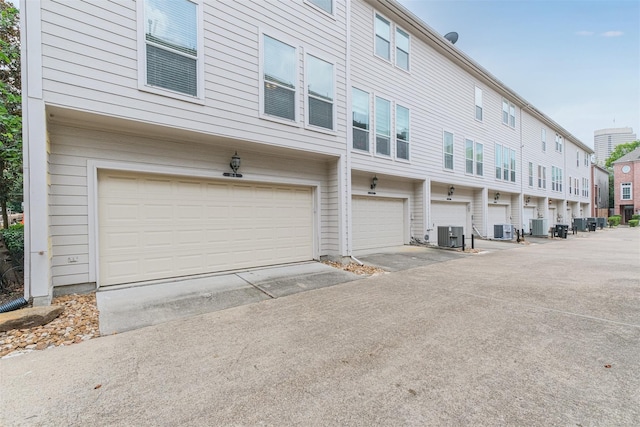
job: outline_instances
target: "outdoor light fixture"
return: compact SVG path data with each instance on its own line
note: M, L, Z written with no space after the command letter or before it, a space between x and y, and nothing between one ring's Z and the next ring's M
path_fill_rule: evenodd
M223 173L223 176L242 178L242 174L237 173L241 163L241 158L237 155L237 150L233 156L232 155L231 161L229 165L233 172L229 173L230 172Z
M378 179L376 175L373 176L370 187L372 191L368 192L368 194L376 194L375 192L376 186L377 188Z
M494 203L498 203L497 202L500 198L500 193L498 192L496 192L494 198Z
M448 196L452 196L455 190L455 187L452 185L451 185L448 190Z
M530 197L528 195L525 200L525 204L528 205L530 201Z

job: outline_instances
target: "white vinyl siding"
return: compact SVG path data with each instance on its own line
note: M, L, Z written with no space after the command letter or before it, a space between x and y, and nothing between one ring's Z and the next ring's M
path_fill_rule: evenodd
M376 111L376 121L375 125L376 129L376 153L385 156L390 156L391 154L390 148L391 144L391 102L385 99L376 96L376 103L375 107Z
M335 121L334 116L335 111L334 104L335 95L334 70L334 65L315 56L307 54L306 65L305 69L307 78L305 87L307 92L306 100L307 124L331 130L333 130Z
M276 117L291 121L296 121L297 77L297 48L282 42L265 34L263 38L263 75L264 101L262 108L265 115Z
M483 94L481 89L477 87L475 87L475 116L476 120L482 121L483 119Z
M390 62L391 34L391 26L389 21L377 14L375 14L375 54L380 57Z
M352 114L353 148L359 150L369 152L370 136L370 109L369 105L370 99L369 93L363 91L352 87Z
M396 108L396 158L398 159L409 160L409 150L410 146L409 142L410 136L410 116L409 111L407 108L397 105Z
M443 146L444 164L444 168L450 170L454 170L454 136L451 132L443 131Z
M139 35L144 41L144 52L140 52L145 58L140 57L141 76L140 88L161 90L166 94L174 93L179 97L186 96L196 98L203 98L203 58L200 3L196 1L186 0L165 1L159 0L144 0L138 9L139 13Z

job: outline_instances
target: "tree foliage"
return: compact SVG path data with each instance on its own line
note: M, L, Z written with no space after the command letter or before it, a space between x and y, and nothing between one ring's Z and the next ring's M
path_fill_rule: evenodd
M637 141L617 145L609 157L605 160L605 165L607 168L611 168L614 162L625 155L631 152L640 146L640 140L635 140Z
M20 55L20 42L19 11L11 4L4 0L0 0L0 173L0 202L4 227L7 228L9 224L7 212L8 204L17 205L22 199L22 121L21 98Z

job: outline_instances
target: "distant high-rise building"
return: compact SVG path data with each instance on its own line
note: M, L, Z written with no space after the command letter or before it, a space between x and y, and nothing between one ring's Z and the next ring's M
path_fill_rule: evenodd
M627 127L623 128L613 128L596 130L594 133L594 147L596 159L596 163L602 166L606 160L613 151L617 145L624 143L632 142L636 140L636 135L631 127Z

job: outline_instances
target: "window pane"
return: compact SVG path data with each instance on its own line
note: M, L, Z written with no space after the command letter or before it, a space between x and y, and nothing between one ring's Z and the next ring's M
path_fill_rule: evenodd
M378 154L382 154L388 156L390 156L390 138L381 136L377 136L376 139L376 151Z
M156 47L152 45L147 45L146 60L147 58L147 84L160 87L194 96L197 96L197 60L171 51Z
M383 39L378 36L376 36L376 54L381 57L386 58L384 59L390 60L390 43L387 41Z
M409 57L407 53L401 50L397 49L396 56L396 62L397 66L405 70L409 70Z
M309 124L329 129L333 129L333 103L328 102L311 97L309 97Z
M397 141L397 152L396 154L397 158L408 160L409 158L409 145L407 142L403 141Z
M503 152L503 178L505 181L509 180L509 149L506 147L504 147Z
M396 138L401 140L408 141L409 139L409 110L406 108L397 105L396 112Z
M294 89L296 88L296 53L295 48L265 35L264 38L264 80L272 82Z
M516 180L516 154L515 150L510 150L510 158L511 182L515 182Z
M381 98L376 97L376 134L381 135L387 137L391 137L390 120L390 102Z
M453 134L448 132L444 132L443 139L444 161L446 169L453 169Z
M503 118L503 123L508 124L509 117L508 110L508 104L507 102L503 100L503 114L502 112Z
M333 13L332 6L332 0L310 0L311 2L320 8L327 12L331 14Z
M355 88L352 88L352 122L353 126L365 130L369 130L369 95L368 93Z
M353 127L353 148L366 151L369 151L369 132Z
M264 99L265 105L264 104L265 114L276 116L291 120L295 120L295 112L294 108L295 104L294 99L295 95L295 91L265 81Z
M515 127L515 106L511 105L510 106L510 125L511 127Z
M390 40L390 23L379 15L376 15L375 26L375 31L376 35L388 41Z
M502 179L502 146L500 145L496 145L495 148L495 168L496 170L495 175L497 179Z
M310 55L307 55L307 60L308 94L329 101L333 101L334 85L333 64L327 62Z
M398 29L396 29L396 46L403 51L408 53L409 51L409 35L402 30Z
M195 56L197 55L197 4L186 0L145 0L145 16L146 26L145 33L147 41L150 41Z
M476 119L481 121L482 119L482 108L478 106L476 106L475 109L475 115Z

